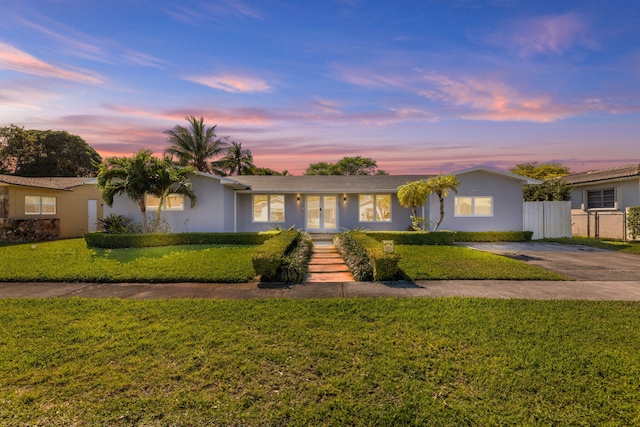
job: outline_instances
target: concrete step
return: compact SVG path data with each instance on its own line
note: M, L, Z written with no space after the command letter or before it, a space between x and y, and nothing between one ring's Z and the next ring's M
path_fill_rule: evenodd
M338 282L350 282L354 281L353 275L351 273L341 272L334 273L311 273L308 277L306 281L308 283L315 283Z
M312 273L322 273L345 272L349 272L349 268L344 264L331 264L327 265L319 264L309 265L309 271Z

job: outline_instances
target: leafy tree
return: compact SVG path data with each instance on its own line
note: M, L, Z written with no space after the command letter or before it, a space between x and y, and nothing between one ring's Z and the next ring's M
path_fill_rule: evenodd
M304 175L386 175L386 172L378 169L376 161L370 158L366 158L361 156L357 156L353 157L344 157L334 164L325 162L311 163L306 170Z
M288 175L288 170L284 170L281 172L265 167L256 167L253 171L254 176L255 175L265 175L280 176L284 176Z
M427 184L427 182L421 179L422 180L415 181L399 186L397 190L397 195L399 202L403 207L412 209L412 214L410 217L412 221L412 228L417 231L422 229L423 225L426 221L426 218L418 216L417 209L418 206L423 206L426 202L430 193L430 189Z
M54 131L28 130L14 125L0 128L0 170L6 173L22 176L81 177L95 176L102 160L101 156L80 137L64 131Z
M169 148L165 150L165 153L177 159L178 164L182 166L192 166L200 171L210 173L212 172L210 160L221 155L228 148L227 137L218 138L215 131L217 125L208 128L203 122L203 116L198 120L193 116L189 116L185 118L189 123L189 128L177 125L172 129L164 131L170 144Z
M570 174L569 168L558 163L553 163L555 162L538 164L538 162L531 162L529 163L517 164L509 170L511 173L539 180L545 180L565 176Z
M536 201L571 201L571 188L563 181L556 179L551 179L539 184L525 185L523 188L523 199L525 202Z
M183 194L190 198L193 207L197 201L192 191L187 175L197 170L191 166L181 169L176 169L170 157L159 159L153 156L150 150L142 149L131 157L110 157L100 165L98 176L98 184L105 202L108 206L113 206L114 196L124 194L137 204L141 212L143 232L148 233L145 194L151 194L162 199L160 205L169 193L178 193Z
M228 175L252 175L255 169L251 152L249 149L243 149L241 143L232 142L232 145L229 147L226 155L218 160L212 163L212 168L215 173L223 176Z
M447 197L450 191L457 193L457 187L460 183L455 175L437 175L429 178L426 182L429 192L437 195L439 200L440 210L440 217L433 231L437 231L444 218L444 198Z

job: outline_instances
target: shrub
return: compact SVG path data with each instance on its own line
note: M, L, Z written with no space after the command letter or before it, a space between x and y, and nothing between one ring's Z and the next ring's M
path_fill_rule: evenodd
M396 254L391 254L383 252L380 242L359 231L347 231L336 236L336 240L334 241L345 261L352 271L356 280L391 280L395 278L399 270L398 264L400 257Z
M180 233L124 234L88 233L83 236L88 246L108 249L127 248L134 248L197 244L218 244L241 245L260 245L272 237L272 235L249 232L243 232L239 233Z
M379 242L386 240L393 240L395 244L410 245L452 245L455 239L455 233L449 231L431 232L409 231L371 231L364 233Z
M476 232L465 232L459 231L455 233L455 241L462 242L522 242L531 241L533 235L533 231L498 231Z
M308 264L312 254L313 245L311 235L305 232L306 233L301 233L301 235L296 246L291 253L283 258L280 268L279 279L284 282L302 282L306 277L308 273Z
M104 232L110 234L127 234L142 233L141 225L135 221L132 217L127 215L110 214L103 219L98 219L99 224Z
M286 230L266 241L256 250L252 258L252 263L255 273L261 276L261 280L266 282L273 281L281 281L281 266L284 262L285 256L289 254L297 245L301 235L300 231L292 230Z
M634 241L640 236L640 205L635 207L631 207L627 208L627 215L626 220L627 224L627 228L631 236Z

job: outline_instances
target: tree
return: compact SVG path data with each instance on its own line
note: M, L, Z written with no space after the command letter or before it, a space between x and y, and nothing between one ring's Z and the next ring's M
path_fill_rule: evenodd
M98 176L98 184L105 202L108 206L113 206L114 196L124 194L136 203L141 212L143 233L148 233L148 227L146 213L146 194L151 194L161 199L160 206L169 193L182 193L191 199L192 207L196 202L195 194L191 191L191 185L186 175L195 171L194 167L187 167L180 170L176 169L170 157L166 157L162 160L152 156L152 151L144 149L136 153L131 157L111 157L100 165Z
M357 156L353 157L344 157L334 164L326 162L311 163L306 170L304 175L386 175L386 172L378 169L376 161L370 158L366 158L361 156Z
M185 118L190 124L189 128L178 125L171 129L162 132L168 135L167 140L170 144L164 153L176 158L179 166L192 166L200 171L210 173L212 172L210 160L221 155L227 149L228 145L227 141L228 137L217 138L215 130L217 125L208 128L203 122L203 116L198 120L193 116L189 116Z
M551 179L539 184L524 185L523 190L523 199L525 202L536 201L571 201L571 189L564 181L557 179Z
M212 163L212 168L215 173L223 176L228 175L252 175L255 167L250 149L243 149L241 143L232 142L232 145L229 147L226 155L218 160Z
M430 193L430 189L427 184L427 182L421 179L422 180L415 181L399 186L397 190L397 195L399 202L403 207L412 209L412 215L410 216L412 223L412 228L417 231L423 229L426 218L418 216L417 211L417 206L423 206L426 202Z
M444 218L444 198L447 197L450 191L457 193L457 187L460 183L455 175L437 175L429 178L426 182L429 192L437 195L439 199L440 211L440 217L433 231L437 231Z
M551 162L549 163L538 164L538 162L531 162L529 163L517 164L509 170L511 173L539 180L545 180L565 176L570 174L569 168L558 163Z
M282 176L287 176L288 174L288 170L284 170L281 172L265 167L256 167L253 171L254 176L255 175L261 175Z
M102 161L101 156L80 137L64 131L54 131L28 130L14 125L7 127L0 128L0 169L6 172L21 176L77 177L84 177L95 176Z

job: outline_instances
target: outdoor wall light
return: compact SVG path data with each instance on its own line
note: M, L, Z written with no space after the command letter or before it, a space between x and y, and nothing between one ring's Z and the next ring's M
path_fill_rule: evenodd
M343 196L343 202L347 203L346 202L347 200L347 196L345 193Z
M298 193L297 198L297 202L300 202L300 196Z

